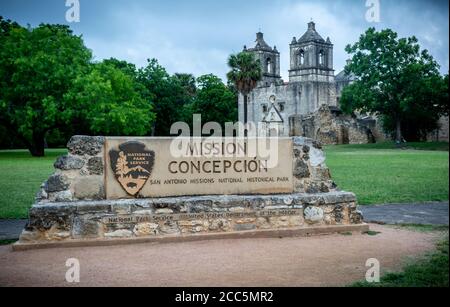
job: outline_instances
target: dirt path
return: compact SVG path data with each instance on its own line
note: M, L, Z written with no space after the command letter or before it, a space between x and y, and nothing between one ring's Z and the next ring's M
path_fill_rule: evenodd
M334 235L304 238L264 239L250 239L196 242L158 245L145 244L126 246L39 250L13 253L8 246L0 247L0 286L70 286L65 280L65 263L68 258L78 258L81 264L81 286L244 286L344 286L354 281L363 279L366 271L365 265L367 258L378 258L384 270L399 269L409 257L420 255L434 248L438 235L434 233L420 233L372 224L371 229L382 233L376 236L372 236L356 234L352 236Z

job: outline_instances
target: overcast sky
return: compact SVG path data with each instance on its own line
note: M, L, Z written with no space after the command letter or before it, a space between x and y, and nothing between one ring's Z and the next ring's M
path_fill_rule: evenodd
M353 43L370 25L380 29L389 27L398 32L401 37L416 35L422 47L428 49L441 66L441 73L447 73L449 69L449 15L448 0L381 0L381 23L368 23L365 17L367 9L365 0L100 0L80 0L80 23L69 23L75 33L83 35L86 45L93 50L96 60L112 57L129 61L139 66L145 65L147 58L156 58L171 73L180 72L198 75L212 73L224 78L227 71L226 61L229 54L241 51L244 44L250 46L254 46L255 34L259 29L264 32L266 41L271 45L276 45L281 54L281 68L283 77L286 81L289 67L289 45L293 36L300 37L306 30L308 21L314 20L318 31L325 39L328 35L334 44L335 69L338 73L343 67L347 58L344 48L349 43ZM65 0L0 0L0 15L18 22L23 25L29 24L35 26L42 22L68 24L65 18L67 9Z

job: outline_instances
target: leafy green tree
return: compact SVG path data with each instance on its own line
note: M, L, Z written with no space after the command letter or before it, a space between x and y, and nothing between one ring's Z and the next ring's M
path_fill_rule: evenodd
M152 110L153 106L143 95L136 83L137 82L129 70L118 68L117 63L107 60L101 63L94 64L91 72L85 75L79 76L75 81L73 87L65 96L65 100L67 104L72 106L71 113L72 123L78 125L77 130L87 129L90 133L108 136L120 135L131 136L142 136L146 135L150 132L155 116Z
M346 51L352 55L352 60L346 67L346 72L355 74L357 81L344 89L340 103L343 110L349 113L357 111L374 113L382 116L386 127L395 133L395 139L397 143L402 142L406 124L410 127L413 120L419 135L423 135L436 128L438 119L443 115L448 114L448 82L439 75L439 67L427 50L421 51L417 39L413 37L399 39L397 33L389 29L378 31L370 27L355 44L346 46Z
M448 77L435 76L431 76L427 78L414 80L410 84L411 95L414 99L405 110L403 115L401 124L403 137L408 140L415 141L426 141L430 133L440 128L439 123L440 116L448 115L448 101ZM384 118L384 126L387 131L395 131L395 118L387 114Z
M237 122L237 109L236 102L237 96L223 83L221 79L214 75L210 74L197 78L198 89L197 94L192 104L188 106L189 111L187 112L188 116L185 120L192 125L192 114L202 114L202 123L211 122L216 122L222 125L223 129L226 122Z
M137 79L138 75L137 72L138 72L135 64L127 62L128 61L121 60L114 58L109 58L111 59L107 59L103 60L103 63L114 67L120 70L125 74L132 77Z
M256 86L258 81L260 81L262 77L261 65L259 60L255 59L254 54L245 51L235 55L231 55L228 60L228 66L232 69L227 75L228 81L234 83L236 88L244 97L244 123L246 124L248 121L248 95Z
M185 91L185 95L192 97L196 96L197 89L196 78L191 74L181 73L177 73L173 76L176 82L177 80Z
M68 122L71 105L64 104L63 97L72 86L75 79L87 71L92 57L90 50L86 48L81 37L74 35L68 26L42 24L35 28L26 28L0 17L0 124L27 146L33 156L44 156L45 138L48 132L63 126Z
M168 74L164 67L161 66L156 59L150 59L146 67L139 70L138 75L139 82L144 86L147 91L149 99L154 102L154 110L157 115L153 125L152 134L155 136L170 136L170 129L172 124L183 119L183 111L186 104L190 103L192 99L187 93L185 88L180 80Z

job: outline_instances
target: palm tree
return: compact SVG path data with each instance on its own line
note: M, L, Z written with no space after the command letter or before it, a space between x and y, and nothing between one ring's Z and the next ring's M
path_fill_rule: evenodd
M231 55L228 60L228 66L232 69L227 75L228 80L235 84L236 88L244 97L244 124L248 124L248 96L251 91L256 87L258 81L260 81L262 77L262 73L260 61L256 59L252 53L244 51L235 55ZM245 131L245 136L247 136L247 131Z

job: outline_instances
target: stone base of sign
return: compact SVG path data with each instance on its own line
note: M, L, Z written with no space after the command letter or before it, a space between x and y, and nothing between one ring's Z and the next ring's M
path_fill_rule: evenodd
M18 242L11 246L14 252L18 252L38 249L61 248L95 247L104 246L130 245L133 244L154 244L175 243L201 241L214 240L237 239L268 238L276 238L303 237L319 235L326 235L336 233L364 233L370 230L369 224L360 224L358 225L315 226L307 227L301 227L285 229L248 231L221 233L212 233L189 235L181 235L142 237L107 239L74 240L58 241L52 242L28 243Z
M357 209L356 198L353 193L335 191L327 193L313 194L251 195L180 197L150 199L85 201L36 205L30 210L29 221L18 242L14 246L14 251L34 248L104 245L127 243L154 242L169 242L227 238L295 236L354 231L367 231L368 227L363 221L363 217Z

